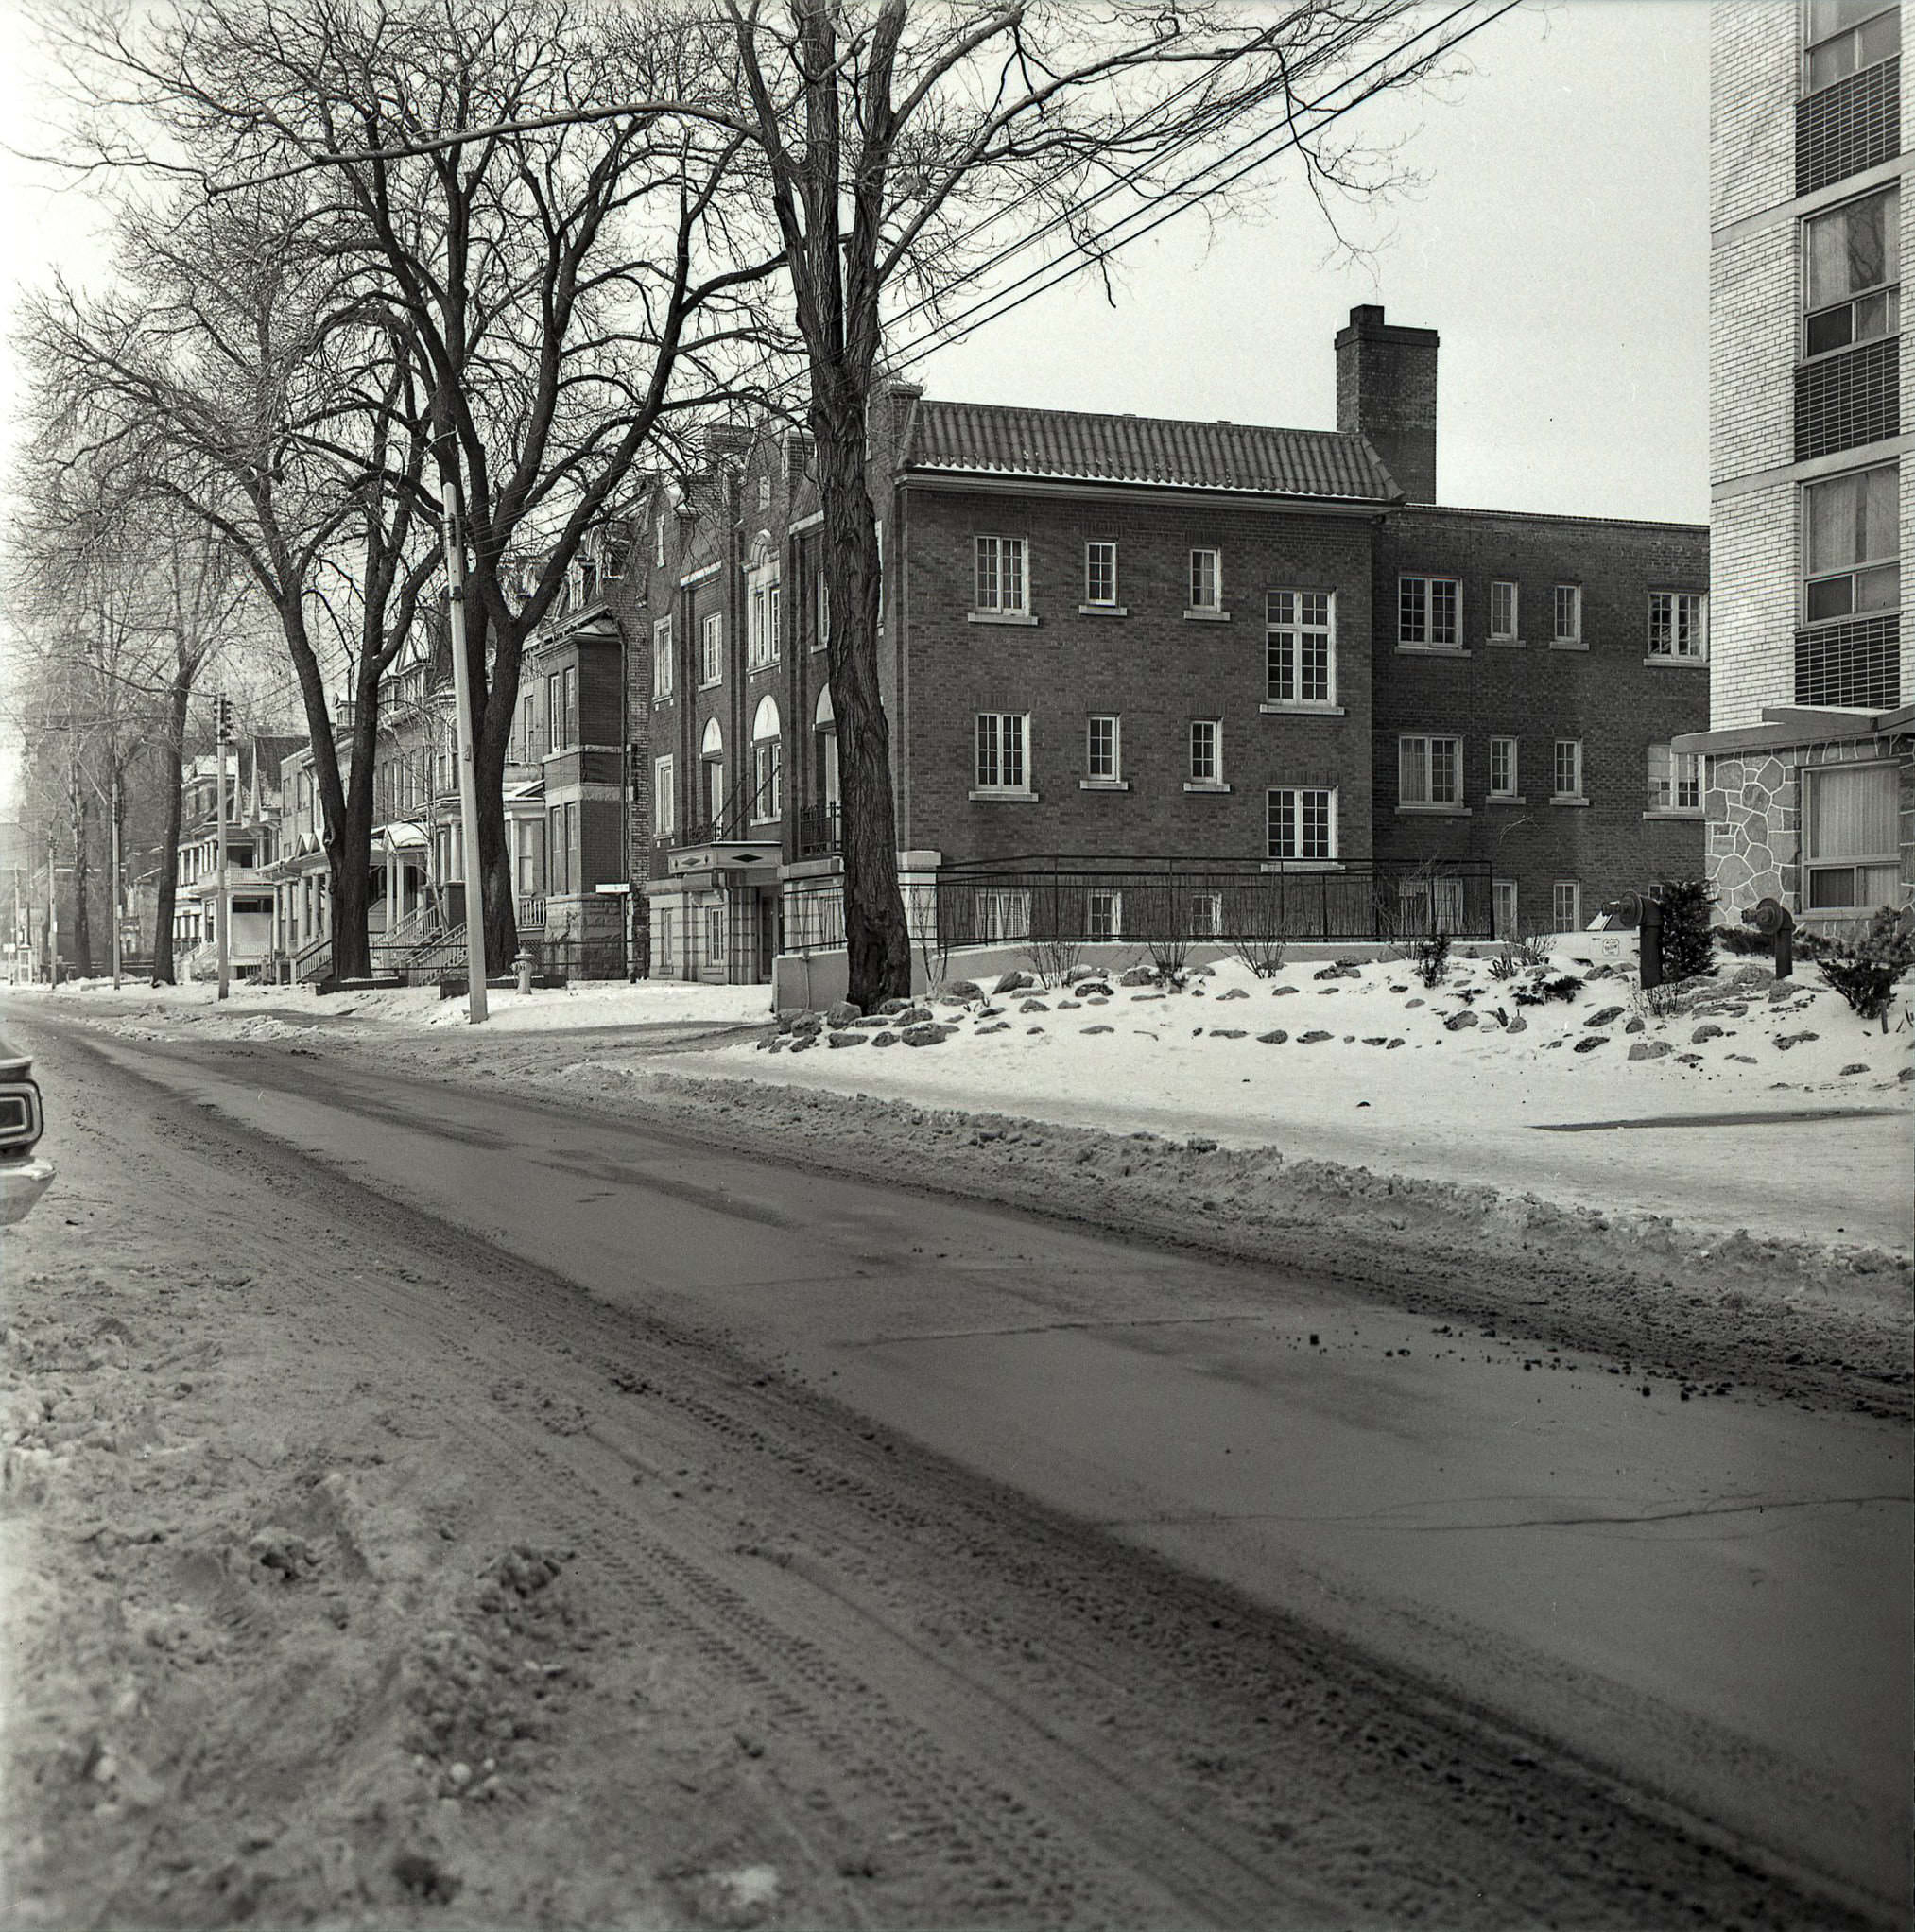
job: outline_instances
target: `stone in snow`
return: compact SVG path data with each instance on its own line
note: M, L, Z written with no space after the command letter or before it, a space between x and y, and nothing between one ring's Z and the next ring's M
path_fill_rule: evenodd
M1674 1050L1669 1043L1662 1040L1639 1040L1630 1044L1627 1055L1630 1061L1646 1061L1668 1056Z
M1624 1030L1626 1034L1640 1034L1647 1031L1647 1023L1639 1017L1632 1017L1626 1023Z
M1289 1036L1285 1030L1280 1028L1257 1035L1260 1044L1280 1044L1286 1043Z
M1508 1020L1506 1024L1506 1031L1512 1034L1527 1032L1528 1023L1524 1015L1518 1013Z
M1247 1037L1247 1029L1234 1028L1212 1028L1209 1037L1214 1039L1235 1040Z
M832 1048L842 1048L857 1046L867 1044L869 1035L861 1031L847 1028L834 1031L828 1036L826 1044Z
M1691 1044L1699 1044L1713 1039L1723 1037L1725 1031L1722 1027L1712 1023L1704 1023L1695 1028L1691 1036Z
M790 1051L796 1053L810 1049L817 1044L817 1036L815 1031L793 1035L790 1044Z
M1446 1030L1453 1032L1476 1027L1479 1024L1478 1017L1473 1011L1466 1010L1444 1017L1443 1024Z
M1199 1135L1191 1135L1185 1144L1189 1151L1200 1154L1217 1150L1218 1143L1214 1139Z
M900 1036L905 1043L915 1047L926 1046L942 1043L955 1029L943 1025L926 1022L914 1025L905 1028Z
M1619 1006L1611 1006L1600 1009L1590 1016L1585 1024L1592 1027L1611 1025L1623 1014L1624 1009Z
M1819 1040L1819 1036L1815 1031L1804 1030L1790 1035L1779 1036L1772 1042L1778 1051L1788 1051L1796 1044Z
M901 1013L908 1009L913 1002L900 997L892 997L882 1002L877 1009L878 1013L886 1016Z
M1331 1040L1334 1036L1328 1030L1313 1029L1298 1035L1298 1044L1306 1044Z
M1250 997L1248 990L1240 987L1228 989L1218 996L1220 1001L1246 999Z
M1578 1054L1586 1053L1606 1043L1606 1036L1592 1034L1577 1042L1574 1049Z
M847 1000L834 1002L826 1012L826 1018L831 1025L839 1026L851 1025L862 1017L861 1009Z
M1866 1074L1871 1071L1867 1063L1854 1062L1843 1066L1840 1070L1841 1075L1846 1076L1860 1074Z
M887 1047L897 1044L899 1036L895 1031L886 1030L871 1036L871 1044L875 1047Z
M1114 1032L1114 1027L1108 1024L1096 1023L1081 1028L1084 1034L1110 1034Z
M1041 999L1033 998L1020 1002L1019 1010L1022 1015L1039 1012L1047 1012L1050 1009L1047 1003Z
M960 979L948 984L945 990L946 996L960 1002L980 997L981 990L976 983L966 979Z
M1150 969L1139 966L1130 969L1122 975L1118 983L1124 987L1147 986L1154 983L1155 975Z

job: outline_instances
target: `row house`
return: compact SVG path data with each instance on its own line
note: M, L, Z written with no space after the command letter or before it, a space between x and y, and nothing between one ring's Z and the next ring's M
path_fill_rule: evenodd
M1505 931L1580 925L1612 895L1663 873L1699 873L1702 846L1696 765L1675 744L1707 718L1707 538L1701 527L1436 508L1436 337L1359 307L1337 339L1338 428L1307 430L948 403L893 384L871 424L871 484L884 566L878 681L890 732L901 867L908 882L953 863L1053 854L1230 860L1306 872L1466 859L1495 874L1495 919ZM647 878L651 972L671 977L765 980L781 947L819 937L819 901L837 867L837 768L817 500L803 436L722 426L702 473L646 494L629 591L636 875ZM1099 937L1122 938L1122 909L1106 894Z
M175 959L189 977L212 972L216 958L219 895L219 797L223 773L225 794L229 966L236 974L266 970L274 954L276 940L274 869L281 851L285 766L302 750L302 739L252 734L224 751L208 752L189 762L182 774L181 831L176 865L173 936Z

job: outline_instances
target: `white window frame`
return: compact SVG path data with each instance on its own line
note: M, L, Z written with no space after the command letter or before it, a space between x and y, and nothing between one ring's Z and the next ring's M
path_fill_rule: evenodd
M1900 8L1890 0L1844 26L1816 37L1814 30L1814 9L1807 5L1803 8L1803 54L1802 83L1803 94L1814 93L1889 60L1900 51ZM1816 77L1816 56L1826 51L1832 53L1840 47L1847 56L1847 63L1838 72L1827 73L1819 80ZM1885 48L1882 34L1865 38L1866 30L1886 16L1894 23L1895 31L1893 46Z
M1398 734L1398 809L1458 812L1465 807L1466 796L1463 758L1465 740L1461 735L1439 733L1413 733ZM1452 796L1438 797L1438 746L1448 748L1441 758L1454 781ZM1421 760L1419 795L1405 785L1406 759L1415 754Z
M1551 770L1551 802L1585 802L1587 798L1584 766L1584 741L1580 738L1558 738L1553 741ZM1561 782L1563 775L1566 750L1570 756L1568 760L1573 785L1565 787Z
M654 759L653 773L653 837L664 838L674 835L676 827L675 794L675 758L669 754Z
M1803 483L1799 491L1801 581L1800 619L1804 627L1844 623L1889 614L1900 611L1900 495L1899 462L1873 464ZM1818 491L1884 474L1893 476L1897 513L1889 522L1896 547L1887 555L1871 556L1819 569L1811 569L1812 499ZM1849 609L1816 616L1810 615L1810 596L1817 587L1845 579L1850 580ZM1858 580L1876 577L1895 593L1890 602L1856 608Z
M714 612L706 614L700 621L700 688L712 688L723 682L723 612Z
M1701 761L1699 753L1675 753L1669 741L1652 742L1647 747L1646 810L1653 816L1700 816L1702 801Z
M1890 796L1889 821L1892 827L1899 823L1900 772L1898 765L1886 761L1868 761L1804 768L1801 773L1802 823L1800 910L1812 917L1866 918L1880 905L1894 903L1900 891L1900 854L1890 848L1870 853L1823 854L1819 849L1821 829L1819 792L1825 778L1871 772L1884 775ZM1815 881L1819 876L1847 871L1855 875L1872 871L1880 871L1887 893L1863 895L1857 875L1851 906L1817 906Z
M974 789L976 794L1021 797L1032 795L1030 762L1030 714L979 713L974 715Z
M1559 932L1575 932L1582 929L1582 902L1580 882L1577 880L1558 880L1552 883L1552 929ZM1564 893L1569 895L1567 905L1567 917L1564 916Z
M1463 597L1460 578L1420 573L1401 573L1398 578L1397 647L1404 650L1458 651L1462 649ZM1439 621L1440 587L1448 593L1449 609Z
M1338 788L1335 786L1281 786L1268 789L1266 801L1266 833L1267 857L1272 861L1306 864L1335 864L1338 857ZM1312 853L1305 849L1311 840L1306 835L1315 829L1304 802L1314 799L1322 801L1322 843L1325 849ZM1285 843L1293 848L1287 852L1280 849Z
M1221 890L1199 889L1189 893L1186 898L1186 934L1193 939L1216 939L1221 934L1223 896Z
M1087 890L1085 919L1087 940L1092 942L1115 941L1123 937L1123 895L1120 889L1109 888L1092 888ZM1099 931L1099 909L1104 913L1104 929Z
M1116 610L1118 603L1118 546L1114 541L1090 540L1084 543L1084 606L1091 610Z
M1117 785L1123 782L1122 760L1122 721L1120 714L1093 714L1086 717L1086 782L1096 785ZM1108 727L1108 757L1102 761L1109 768L1099 769L1099 727Z
M1222 550L1214 546L1192 546L1188 554L1187 602L1186 614L1196 616L1217 616L1223 613Z
M1509 879L1492 879L1492 937L1499 940L1513 940L1520 935L1519 911L1519 886L1517 881Z
M663 568L665 561L665 515L661 512L655 516L655 567Z
M1559 582L1553 585L1551 600L1552 644L1558 646L1576 646L1583 643L1583 588L1581 584ZM1565 616L1569 627L1565 629Z
M1865 343L1893 338L1899 332L1899 188L1890 182L1803 217L1799 228L1802 260L1800 283L1803 306L1801 354L1804 361L1841 354ZM1813 289L1816 231L1837 221L1845 225L1857 210L1876 201L1887 203L1882 223L1885 240L1883 276L1873 282L1856 285L1840 293ZM1846 317L1847 332L1841 339L1812 347L1811 333L1816 323Z
M1515 735L1494 734L1489 738L1489 779L1487 796L1494 801L1520 802L1520 741ZM1505 769L1498 774L1499 753L1504 755Z
M777 665L780 653L780 587L776 562L769 561L749 572L747 588L748 631L748 671L756 672Z
M1704 592L1651 591L1648 595L1647 658L1651 661L1705 664L1708 660L1708 597Z
M668 614L654 621L652 630L654 676L652 696L655 703L671 699L675 688L672 618ZM559 726L549 716L551 708L548 704L548 750L555 749L550 741Z
M750 747L752 777L751 823L769 824L778 822L783 816L782 785L783 778L782 735L774 734L755 739Z
M827 649L830 640L831 614L828 578L821 567L816 577L814 650Z
M1266 594L1266 704L1283 709L1334 711L1338 707L1336 593L1322 590L1283 589ZM1306 648L1320 640L1322 664L1322 695L1305 695Z
M975 896L975 914L978 939L988 942L1027 939L1030 934L1030 915L1031 896L1028 888L988 888L979 889Z
M1488 599L1488 639L1497 643L1512 643L1520 640L1521 586L1517 579L1496 578L1490 581ZM1498 623L1498 602L1508 602L1507 621Z
M1021 536L974 536L974 612L988 616L1027 616L1030 612L1028 540Z
M1221 719L1214 717L1189 719L1187 737L1187 779L1192 785L1220 788L1223 785L1223 727Z

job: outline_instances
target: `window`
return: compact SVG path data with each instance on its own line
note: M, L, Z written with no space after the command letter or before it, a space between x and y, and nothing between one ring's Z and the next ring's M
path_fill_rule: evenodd
M1399 737L1399 803L1406 806L1460 807L1463 802L1462 783L1462 740L1459 736L1409 734Z
M1322 591L1275 591L1267 595L1267 701L1274 704L1332 705L1337 701L1332 595Z
M1084 597L1086 604L1102 608L1114 607L1117 601L1116 574L1117 545L1113 542L1090 542L1085 543L1085 581Z
M1513 800L1519 793L1518 740L1512 736L1492 736L1490 741L1489 797Z
M1319 861L1334 861L1337 855L1336 789L1332 788L1286 788L1271 789L1267 796L1267 850L1270 859Z
M725 922L723 901L706 904L704 909L704 935L705 963L710 966L722 966L725 955Z
M756 492L758 508L761 511L768 509L771 497L771 482L768 474L761 474L757 479Z
M775 821L782 816L782 743L780 716L776 702L768 693L759 700L752 724L752 757L753 789L751 819L756 822Z
M1699 758L1695 754L1675 754L1668 743L1651 743L1647 750L1647 808L1652 812L1699 812L1701 802Z
M707 719L701 738L699 752L699 795L698 802L699 814L711 829L710 837L725 837L722 822L725 802L722 729L716 717Z
M1087 938L1093 941L1117 940L1122 933L1122 894L1114 889L1094 888L1087 894Z
M1576 739L1556 739L1553 747L1552 795L1553 799L1580 799L1582 795L1582 741Z
M1121 782L1121 718L1116 716L1093 716L1087 719L1086 777L1090 783L1115 784Z
M1028 588L1027 573L1027 543L1023 538L977 537L975 543L975 608L978 612L997 614L1028 614Z
M779 655L780 595L778 579L769 565L762 565L751 573L748 590L748 669L758 670L776 664Z
M1492 880L1492 937L1501 940L1510 940L1518 937L1518 887L1516 882L1509 880Z
M1189 727L1189 779L1192 784L1221 785L1221 722L1215 719L1193 719Z
M700 683L704 686L713 686L721 682L723 671L723 617L721 612L711 612L703 618L700 625Z
M660 907L654 915L656 923L656 938L651 967L654 975L669 975L674 969L674 949L673 916L670 907Z
M977 714L975 724L975 788L985 791L1022 792L1028 788L1027 751L1028 715L1008 714Z
M1859 914L1896 902L1900 890L1897 849L1898 769L1891 763L1827 768L1804 771L1804 879L1803 910L1852 910Z
M548 811L548 846L550 864L550 888L555 894L565 894L572 890L569 844L566 835L566 808L562 805L554 805Z
M1199 890L1189 893L1186 903L1187 911L1186 929L1188 936L1194 939L1216 938L1222 932L1222 893L1215 890Z
M1553 615L1553 641L1560 645L1582 642L1582 587L1575 584L1556 584L1553 589L1552 600Z
M1803 353L1811 357L1898 333L1897 191L1892 187L1804 220L1803 225L1805 312Z
M1492 580L1490 585L1489 636L1497 641L1515 641L1519 636L1520 592L1518 584L1511 580Z
M1803 615L1808 624L1899 608L1898 467L1892 464L1803 486L1805 572Z
M829 645L831 616L828 580L821 569L816 579L816 585L814 649L825 649Z
M976 892L976 925L978 938L986 942L1027 939L1030 933L1030 894L1028 888L985 888Z
M1221 613L1221 552L1214 548L1193 548L1189 554L1189 609L1194 612Z
M665 517L661 513L655 517L655 566L662 568L665 561Z
M1459 932L1464 925L1464 881L1455 876L1432 877L1418 876L1397 880L1397 904L1403 931L1424 934Z
M674 688L673 668L672 626L669 616L655 621L652 628L654 678L653 682L653 702L670 699ZM551 723L555 736L558 729L558 721L555 716Z
M1414 648L1460 648L1460 581L1455 578L1405 575L1399 578L1399 646Z
M1579 883L1575 881L1556 881L1552 888L1552 906L1553 930L1560 932L1576 932L1581 929L1581 906Z
M668 837L675 831L674 759L669 755L654 760L653 789L653 826L655 837Z
M1651 657L1701 661L1707 658L1707 598L1699 593L1651 592L1649 595L1648 654Z
M544 825L536 819L522 819L514 821L516 889L523 894L535 894L544 888Z
M1811 92L1889 58L1899 50L1899 7L1880 0L1809 0L1805 25L1806 87Z

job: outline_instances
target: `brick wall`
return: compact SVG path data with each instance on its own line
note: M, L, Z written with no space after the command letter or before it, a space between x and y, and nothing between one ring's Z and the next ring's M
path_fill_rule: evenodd
M1704 860L1699 821L1645 818L1648 747L1708 722L1707 673L1701 665L1645 663L1650 590L1702 591L1708 584L1708 536L1700 527L1430 509L1400 511L1386 524L1377 543L1375 603L1380 613L1373 675L1375 857L1391 861L1468 856L1490 861L1494 877L1515 881L1524 925L1546 924L1555 882L1580 882L1585 920L1605 901L1663 871L1699 875ZM1399 813L1398 737L1423 731L1462 736L1467 819ZM1462 581L1462 657L1397 649L1394 599L1399 572L1458 577ZM1522 648L1488 644L1489 584L1497 578L1520 584ZM1584 807L1549 804L1556 739L1582 740ZM1488 802L1490 736L1517 737L1521 805ZM1553 586L1581 585L1583 651L1551 649Z
M1777 0L1758 5L1743 0L1720 0L1712 9L1710 143L1711 158L1711 225L1713 229L1791 199L1795 192L1795 107L1799 71L1799 10Z
M1795 225L1783 222L1712 250L1710 265L1711 346L1710 370L1711 475L1718 482L1794 461L1793 398L1797 302L1797 249Z
M941 850L951 859L1045 852L1261 856L1266 851L1266 790L1278 785L1338 786L1340 851L1360 858L1369 851L1369 738L1370 521L1290 509L1060 499L912 487L906 493L909 537L902 578L907 598L908 729L901 768L901 846ZM1340 717L1266 715L1265 592L1288 587L1336 591ZM972 623L974 539L980 534L1027 538L1034 627ZM1030 780L1039 801L974 801L974 720L979 711L1030 714ZM1086 718L1096 713L1121 717L1123 791L1084 791ZM1120 615L1082 615L1084 543L1116 542ZM1223 793L1187 793L1189 721L1196 716L1221 720ZM1185 619L1191 547L1221 549L1224 622Z
M1758 723L1764 706L1793 702L1793 637L1798 596L1796 486L1784 482L1717 500L1712 511L1712 606L1711 726L1719 729Z

